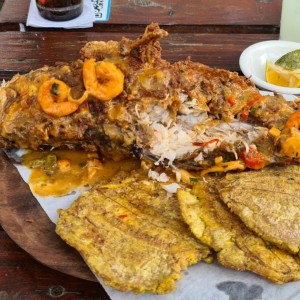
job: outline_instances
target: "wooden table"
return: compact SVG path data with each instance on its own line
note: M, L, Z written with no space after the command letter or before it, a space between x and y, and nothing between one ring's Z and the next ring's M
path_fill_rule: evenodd
M58 62L69 62L79 57L79 50L86 42L94 40L119 40L123 35L133 39L142 33L146 25L152 22L156 22L169 32L169 36L161 41L163 49L163 57L172 62L191 56L192 60L204 63L213 67L222 68L240 72L238 61L241 53L247 46L260 41L278 39L279 25L281 6L281 0L191 0L187 1L177 0L112 0L110 21L103 23L95 23L93 28L78 30L62 30L31 28L25 26L29 4L29 0L5 0L0 16L0 80L4 79L8 80L16 73L24 73L47 64L52 65ZM51 269L38 262L11 240L5 231L0 227L0 299L47 299L51 297L65 299L110 299L98 283L73 277ZM2 171L0 175L0 189L2 196L7 197L3 190L8 175ZM20 178L11 186L24 184Z

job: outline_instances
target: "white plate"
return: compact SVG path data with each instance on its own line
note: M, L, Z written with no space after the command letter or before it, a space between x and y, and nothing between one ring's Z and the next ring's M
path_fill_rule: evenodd
M269 60L273 63L278 59L285 54L289 52L300 48L300 43L286 41L276 40L271 40L257 43L250 46L243 51L240 57L239 63L242 71L244 75L250 78L259 88L264 89L275 92L287 94L300 94L300 88L289 88L277 86L266 82L265 77L265 73L266 61Z
M286 99L284 100L291 101L295 101L293 100L298 99L297 95L291 94L282 94L282 96ZM260 94L263 95L272 95L273 97L274 93L272 92L267 91L263 90L260 90Z

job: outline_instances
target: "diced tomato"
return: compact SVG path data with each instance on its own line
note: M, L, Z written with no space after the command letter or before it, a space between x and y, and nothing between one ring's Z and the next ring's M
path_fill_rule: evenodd
M287 164L288 165L293 163L293 158L288 158L285 160L285 164Z
M249 114L250 108L247 108L245 107L242 113L241 118L243 121L247 121Z
M235 101L234 97L230 96L227 100L227 101L232 107L235 103Z
M118 218L120 219L124 219L128 217L127 215L119 215Z
M257 170L261 169L267 165L267 161L264 155L256 150L257 149L250 148L249 152L248 153L245 151L243 152L240 158L241 158L248 168Z
M259 102L262 97L262 95L258 93L256 95L255 93L254 99L251 100L247 102L247 103L242 112L241 117L242 120L245 121L248 119L249 113L252 106L258 102Z

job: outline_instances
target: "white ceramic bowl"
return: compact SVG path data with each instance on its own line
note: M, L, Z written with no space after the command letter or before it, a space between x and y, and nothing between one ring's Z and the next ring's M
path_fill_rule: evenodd
M278 59L285 54L289 52L300 48L300 43L286 41L276 40L271 40L257 43L250 46L243 51L240 57L239 63L242 71L244 75L250 78L259 88L279 93L289 94L293 94L297 95L300 94L300 88L290 88L282 87L268 83L265 79L265 73L266 61L269 60L273 63Z

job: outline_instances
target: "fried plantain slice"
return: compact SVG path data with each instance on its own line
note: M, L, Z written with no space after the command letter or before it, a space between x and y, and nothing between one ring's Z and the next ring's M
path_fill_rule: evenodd
M222 200L226 203L230 210L240 218L246 226L255 232L265 240L281 248L289 251L293 253L298 253L300 249L300 172L300 166L291 166L267 168L263 171L251 171L238 174L228 174L221 182L222 187L219 192Z
M218 192L215 187L215 182L208 183L200 182L193 187L192 191L178 190L178 197L183 218L187 223L196 237L202 242L213 248L217 253L218 261L223 265L230 268L241 271L248 270L256 273L266 278L271 281L279 284L300 279L300 266L298 262L298 258L269 244L253 233L242 223L238 217L231 213L226 205L220 200Z
M67 243L78 250L95 274L103 279L105 284L113 287L121 291L150 292L161 294L169 293L176 288L175 281L182 277L181 271L203 259L209 262L212 260L210 249L197 241L181 218L178 202L175 194L171 195L161 188L161 184L152 181L147 178L147 174L136 171L130 176L120 174L107 184L99 184L89 191L85 193L66 210L60 210L56 231Z

